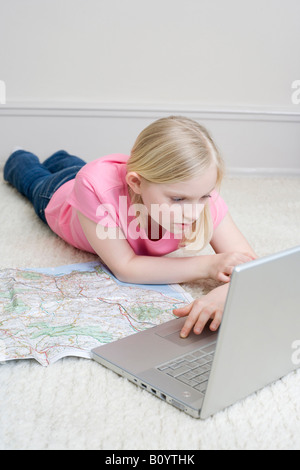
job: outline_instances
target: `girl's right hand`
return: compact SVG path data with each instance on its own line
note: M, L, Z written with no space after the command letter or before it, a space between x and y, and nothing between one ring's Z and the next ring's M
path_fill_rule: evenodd
M229 287L229 284L217 287L206 295L201 297L185 307L173 310L174 314L179 317L183 317L188 316L180 333L181 338L186 338L190 333L193 330L195 334L201 334L207 322L211 319L213 319L209 327L211 331L215 331L218 329L222 319L224 309Z
M212 255L212 264L211 262L209 277L215 280L226 283L230 282L231 276L235 266L251 261L255 259L251 254L247 253L235 252L230 253L224 253Z

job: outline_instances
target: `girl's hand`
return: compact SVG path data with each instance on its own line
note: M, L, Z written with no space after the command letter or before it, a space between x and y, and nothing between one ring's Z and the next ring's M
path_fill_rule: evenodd
M213 320L210 326L210 330L215 331L217 330L221 322L227 296L229 285L227 284L213 290L208 294L196 300L185 307L173 310L174 315L181 317L188 316L188 317L181 331L180 335L182 338L186 338L193 328L194 334L201 334L207 322L211 319Z
M254 260L255 258L249 253L232 252L230 253L224 253L212 255L212 259L210 267L210 277L215 280L226 283L230 281L230 278L235 266Z

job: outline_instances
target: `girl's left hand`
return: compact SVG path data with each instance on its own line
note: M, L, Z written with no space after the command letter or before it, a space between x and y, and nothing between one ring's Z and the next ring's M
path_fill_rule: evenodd
M229 287L229 283L216 288L206 295L201 297L185 307L173 310L174 315L181 317L188 316L188 317L181 331L180 336L185 339L190 333L193 328L194 334L201 334L207 322L211 319L213 319L210 326L210 330L216 331L220 325L222 318L226 300Z

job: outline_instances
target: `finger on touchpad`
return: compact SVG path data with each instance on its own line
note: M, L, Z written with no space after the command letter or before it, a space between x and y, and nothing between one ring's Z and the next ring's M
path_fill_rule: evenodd
M181 330L171 333L167 335L163 335L164 339L168 340L172 342L181 346L186 346L195 342L200 342L212 336L217 335L217 333L212 331L207 327L206 327L200 335L196 335L195 333L191 332L187 338L181 338L180 336L180 332Z

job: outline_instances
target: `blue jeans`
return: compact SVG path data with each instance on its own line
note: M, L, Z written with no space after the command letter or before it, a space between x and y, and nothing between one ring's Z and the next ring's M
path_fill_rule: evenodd
M18 150L9 157L4 168L4 179L11 184L33 204L36 213L43 222L47 223L45 216L45 210L52 196L58 188L68 181L75 178L78 172L86 163L78 157L70 155L63 150L57 152L46 160L41 164L37 156L29 152L22 150Z

